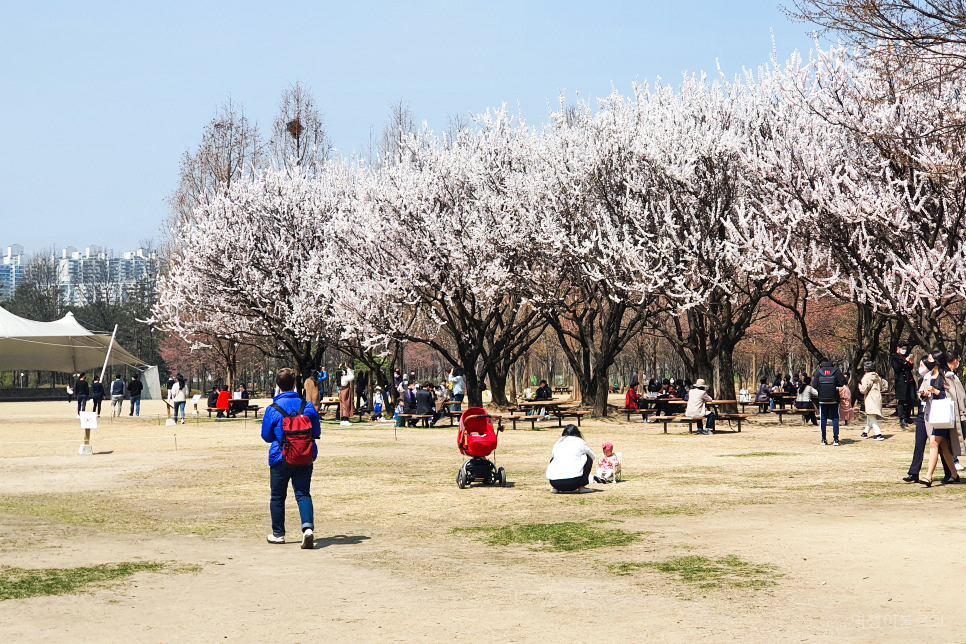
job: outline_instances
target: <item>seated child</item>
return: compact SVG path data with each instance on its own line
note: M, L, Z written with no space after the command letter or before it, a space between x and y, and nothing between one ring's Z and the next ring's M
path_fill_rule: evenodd
M606 442L602 445L603 455L597 460L597 474L594 478L595 482L604 484L613 482L616 470L620 467L620 463L613 451L613 446L611 442Z
M395 409L394 418L396 427L404 427L404 419L399 416L405 413L404 404L402 397L401 396Z

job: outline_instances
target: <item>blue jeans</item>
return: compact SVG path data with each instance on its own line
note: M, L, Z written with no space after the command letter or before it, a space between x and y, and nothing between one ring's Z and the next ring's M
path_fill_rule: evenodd
M464 398L465 393L460 393L458 394L453 394L453 400L459 404L454 406L453 409L454 412L462 412L462 402Z
M86 404L89 396L80 395L76 396L78 408L78 415L82 411L86 411Z
M179 401L174 403L174 420L177 420L178 416L179 408L180 410L181 418L184 419L185 415L185 409L186 401Z
M707 423L707 431L713 431L714 429L715 414L712 411L705 416ZM703 424L701 420L697 421L698 431L703 431Z
M310 487L314 464L293 466L284 461L270 467L271 473L270 477L271 495L270 509L274 536L285 536L285 503L289 481L291 481L300 515L302 530L314 529L314 513L313 504L310 493Z
M822 440L826 440L826 432L827 420L831 420L833 428L833 440L838 442L839 436L839 403L830 404L820 403L821 429L821 436Z
M129 415L137 414L139 417L140 403L140 395L135 396L130 396L130 402L131 410Z

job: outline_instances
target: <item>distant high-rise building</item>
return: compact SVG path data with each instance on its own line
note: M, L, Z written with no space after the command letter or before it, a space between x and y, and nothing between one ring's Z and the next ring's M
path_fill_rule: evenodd
M125 301L138 283L144 281L153 287L162 270L161 262L156 253L150 253L142 248L116 256L95 244L85 248L83 253L73 246L62 248L59 254L49 258L53 261L63 303L70 307L82 306L93 300L107 299ZM0 299L10 298L26 277L29 262L21 245L10 245L0 264Z

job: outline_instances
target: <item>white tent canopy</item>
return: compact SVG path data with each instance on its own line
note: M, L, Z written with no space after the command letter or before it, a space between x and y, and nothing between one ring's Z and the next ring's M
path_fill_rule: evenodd
M33 371L54 371L72 373L87 371L94 372L102 367L111 341L111 335L96 334L81 326L69 311L62 319L51 322L41 322L21 318L0 307L0 371L28 370ZM110 354L109 365L148 366L140 360L122 348L115 342Z

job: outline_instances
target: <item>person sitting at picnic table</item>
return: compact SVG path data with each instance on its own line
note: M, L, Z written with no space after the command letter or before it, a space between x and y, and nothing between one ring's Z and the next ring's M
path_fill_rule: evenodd
M671 385L670 380L666 379L661 384L660 389L655 393L657 394L654 399L654 406L655 410L659 416L664 416L668 415L669 407L665 401L669 400L671 397L669 391ZM657 418L653 416L647 422L659 422Z
M250 400L250 395L246 384L242 383L240 386L240 394L239 398L242 400Z
M230 411L230 401L232 397L227 385L222 385L220 393L218 395L215 406L218 411L217 414L217 418L222 418L226 416L231 416Z
M704 435L713 435L715 414L707 409L706 404L713 400L706 392L707 387L704 379L698 379L695 383L693 388L689 393L688 403L685 414L686 418L698 418L697 427L697 433ZM703 422L707 420L707 427L705 430Z
M552 391L549 385L546 380L541 380L540 385L536 391L536 394L534 400L552 400Z
M433 426L439 417L436 407L436 398L433 392L433 385L429 382L424 382L422 386L416 385L415 397L416 405L416 414L422 416L430 416L427 425Z
M756 393L755 402L759 404L759 412L763 413L767 410L770 399L770 390L766 378L761 378L759 386Z
M629 410L636 410L641 409L641 403L642 397L637 393L638 384L635 383L629 386L625 396L625 408ZM646 420L646 414L642 413L642 419Z

